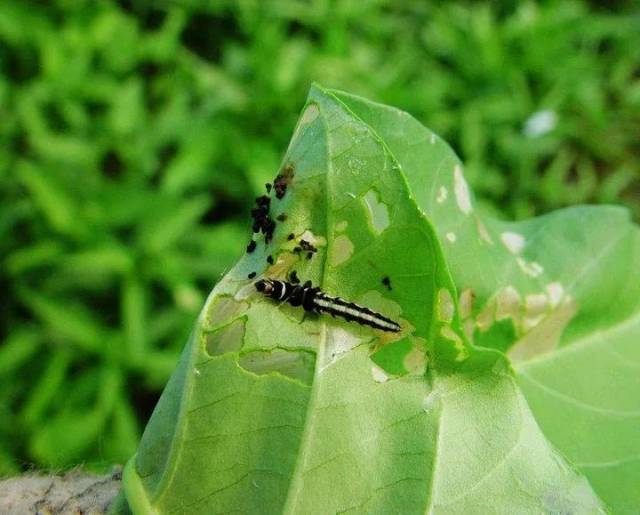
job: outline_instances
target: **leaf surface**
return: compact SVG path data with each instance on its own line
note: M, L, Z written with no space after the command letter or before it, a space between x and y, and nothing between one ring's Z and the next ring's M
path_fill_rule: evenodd
M466 335L478 345L504 350L514 365L518 382L540 426L553 445L588 478L595 490L617 513L634 512L640 504L640 284L640 234L624 208L579 206L521 222L501 222L477 211L472 198L460 180L461 164L446 144L405 113L342 93L335 94L381 136L399 161L421 211L432 221L443 244L443 250L461 299Z
M441 247L441 220L427 212L415 190L429 188L403 159L431 141L405 139L406 153L401 143L408 115L314 86L282 164L296 171L281 201L272 194L270 215L286 214L287 220L278 224L270 245L260 239L255 251L244 256L214 289L202 312L189 344L147 427L138 452L125 469L125 490L133 511L209 513L228 511L272 513L394 512L407 513L453 513L475 511L564 512L599 513L601 503L586 480L569 467L543 436L502 350L509 345L471 345L465 333L465 304L458 302L456 268ZM401 323L401 333L385 333L325 315L306 314L300 309L259 296L247 274L283 279L293 270L326 292L361 304ZM449 148L442 147L424 163L426 173L445 159L457 164ZM318 248L310 259L294 248L302 238ZM387 112L396 113L400 120L384 120ZM462 199L465 210L472 205L470 196Z

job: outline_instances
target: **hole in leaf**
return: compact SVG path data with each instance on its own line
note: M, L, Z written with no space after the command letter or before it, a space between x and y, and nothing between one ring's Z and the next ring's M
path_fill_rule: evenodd
M406 367L405 360L409 354L414 351L414 345L408 337L404 339L387 344L374 352L371 356L372 361L386 373L396 376L403 376L410 372Z
M246 370L255 374L262 375L277 372L285 376L287 376L309 385L312 384L315 367L315 354L307 351L275 349L270 351L253 351L241 356L238 362L240 366Z
M332 266L337 266L347 261L353 254L354 250L354 246L351 240L345 235L340 235L335 238L331 251L330 261Z
M245 319L241 318L234 321L228 325L221 328L211 333L205 334L205 345L207 353L211 356L216 356L231 352L238 352L242 347L244 342L245 328Z
M365 194L363 198L365 204L368 210L371 222L375 230L379 233L383 232L389 225L389 215L388 206L379 200L379 195L376 191L372 189Z
M217 326L223 325L232 319L245 312L248 308L248 304L245 302L239 302L228 296L221 296L216 298L209 310L205 318L205 330L213 328Z

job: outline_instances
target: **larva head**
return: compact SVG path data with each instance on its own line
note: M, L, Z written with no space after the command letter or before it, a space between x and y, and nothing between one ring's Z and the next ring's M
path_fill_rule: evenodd
M265 295L269 296L272 293L273 289L273 281L272 281L268 279L261 279L255 283L255 286L257 290Z

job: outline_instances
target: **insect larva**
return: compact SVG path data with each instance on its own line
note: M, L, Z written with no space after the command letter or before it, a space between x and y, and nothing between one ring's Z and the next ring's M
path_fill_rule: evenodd
M370 309L345 300L338 297L332 297L323 292L317 287L313 287L311 282L307 281L303 285L293 284L289 282L271 279L261 279L255 283L256 289L269 298L282 302L286 302L293 306L301 306L307 311L319 313L327 313L333 316L338 316L348 321L353 321L363 325L367 325L387 332L398 332L402 329L399 324Z

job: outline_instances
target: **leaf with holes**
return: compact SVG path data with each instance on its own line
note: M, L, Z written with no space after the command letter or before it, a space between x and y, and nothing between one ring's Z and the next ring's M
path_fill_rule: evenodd
M269 197L258 199L253 226L264 233L215 288L206 303L180 361L151 418L137 452L124 471L126 499L135 513L214 513L233 510L245 513L333 513L346 511L383 513L532 512L600 512L603 505L587 480L573 469L545 438L504 352L517 357L548 351L580 307L556 285L520 302L525 284L550 272L524 248L532 237L515 227L505 228L506 245L492 232L497 226L476 216L460 166L447 146L402 112L316 86L312 89ZM293 271L327 293L361 305L401 324L401 332L388 332L272 300L256 291L255 281L263 278L287 280ZM554 315L553 324L532 318L543 294ZM500 283L497 270L523 279ZM440 206L453 209L434 216L428 208ZM538 327L547 327L539 338L526 339ZM502 244L507 253L484 255ZM493 288L495 296L484 295L482 288ZM480 312L477 302L491 306Z
M335 95L384 140L402 168L419 208L435 227L459 295L462 322L467 336L478 346L500 350L507 355L515 369L515 376L539 425L552 444L586 476L597 493L616 513L636 512L640 506L640 330L640 233L623 208L579 206L523 222L502 222L477 213L463 177L460 162L446 144L405 113L339 92Z

